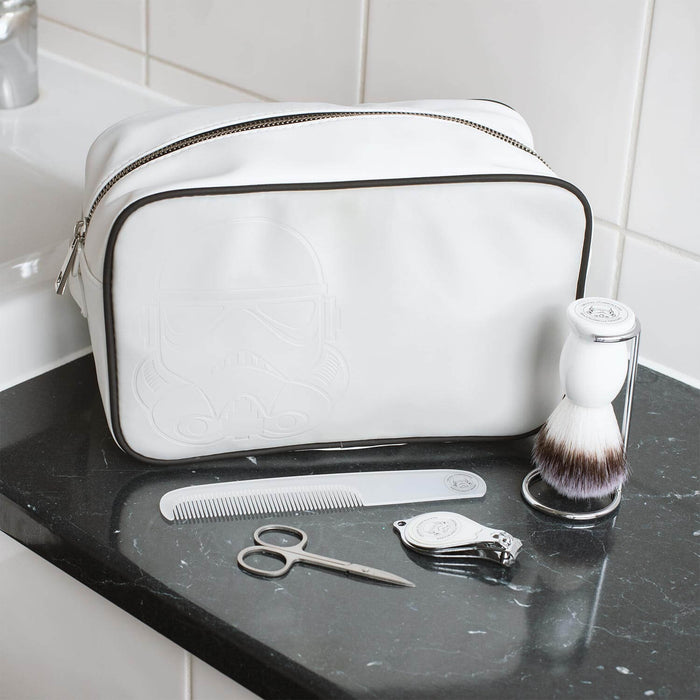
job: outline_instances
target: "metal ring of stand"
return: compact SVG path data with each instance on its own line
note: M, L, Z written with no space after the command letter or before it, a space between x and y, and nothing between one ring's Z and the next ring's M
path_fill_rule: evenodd
M563 511L546 505L534 497L530 491L530 485L533 481L541 479L540 470L536 468L527 474L522 483L521 492L523 498L529 506L534 509L552 516L575 521L588 521L600 519L608 515L617 509L621 501L621 489L619 488L610 495L611 501L608 505L598 510L587 512ZM593 335L593 342L610 343L633 341L628 366L628 372L626 380L626 391L621 429L624 453L627 453L632 402L638 362L639 346L639 337L642 330L638 318L633 328L630 332L617 336L601 337Z
M568 520L581 521L585 521L596 520L604 517L615 511L621 503L621 488L611 494L611 502L603 508L593 511L586 512L564 511L548 506L535 498L530 491L530 484L535 481L541 479L541 474L539 469L535 469L527 474L522 483L521 492L524 499L532 508L552 516L563 518Z

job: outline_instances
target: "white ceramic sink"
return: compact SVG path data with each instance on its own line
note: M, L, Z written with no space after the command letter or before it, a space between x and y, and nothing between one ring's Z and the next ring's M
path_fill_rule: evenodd
M58 297L53 290L53 282L67 250L74 222L80 217L84 162L89 146L99 133L116 121L132 114L171 106L179 103L144 88L112 78L48 54L41 54L39 61L40 97L34 104L16 110L0 110L0 391L90 351L87 325L69 295Z

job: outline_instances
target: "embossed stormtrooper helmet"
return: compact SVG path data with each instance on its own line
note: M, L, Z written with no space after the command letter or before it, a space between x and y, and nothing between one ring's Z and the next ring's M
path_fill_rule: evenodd
M193 246L187 252L177 248L163 252L168 261L157 283L158 308L151 308L149 336L153 339L148 355L139 365L134 379L138 397L162 436L177 442L211 444L222 440L237 441L256 436L274 441L305 433L322 420L347 383L347 370L343 357L332 344L332 306L316 255L302 236L291 228L266 219L224 220L192 233ZM217 255L210 254L216 245Z
M331 339L334 330L332 307L317 257L305 239L293 229L268 219L255 218L220 222L193 233L191 250L169 250L170 261L159 281L159 333L162 358L168 368L182 377L196 379L199 385L203 366L215 376L225 369L263 367L287 379L302 379L311 371L321 356L323 345Z

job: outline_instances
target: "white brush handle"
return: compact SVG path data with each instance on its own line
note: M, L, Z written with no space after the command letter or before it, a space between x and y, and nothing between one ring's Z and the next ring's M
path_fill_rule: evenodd
M620 336L632 330L636 320L632 309L617 301L598 297L589 297L572 302L567 309L567 317L572 330L565 342L560 359L560 376L566 395L571 402L579 406L589 408L599 408L611 403L624 384L627 375L629 352L626 344L618 342L608 343L595 341L596 339Z

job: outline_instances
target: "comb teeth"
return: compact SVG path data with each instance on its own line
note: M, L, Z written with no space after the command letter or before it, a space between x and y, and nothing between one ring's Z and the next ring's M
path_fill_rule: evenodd
M325 512L348 510L364 506L358 492L348 487L315 487L303 489L267 489L244 491L207 497L183 499L172 506L172 520L178 523L218 522L251 518L264 515L274 515L295 513L309 510Z

